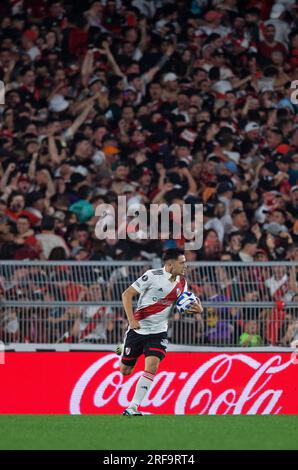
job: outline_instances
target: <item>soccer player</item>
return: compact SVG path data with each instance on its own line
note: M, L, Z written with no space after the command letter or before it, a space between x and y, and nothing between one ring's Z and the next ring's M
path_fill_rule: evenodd
M140 404L150 389L161 360L165 357L168 343L167 339L168 317L181 293L187 290L187 283L183 276L186 271L186 259L183 251L179 249L172 249L165 252L163 259L165 266L161 269L152 269L147 271L122 293L122 297L124 308L130 325L125 335L123 347L118 348L118 354L122 353L120 370L123 375L130 375L140 355L145 354L145 370L137 383L134 396L128 408L122 414L135 417L143 414L137 410ZM189 313L198 314L202 313L203 309L199 299L190 306ZM137 310L133 313L132 298L139 294Z

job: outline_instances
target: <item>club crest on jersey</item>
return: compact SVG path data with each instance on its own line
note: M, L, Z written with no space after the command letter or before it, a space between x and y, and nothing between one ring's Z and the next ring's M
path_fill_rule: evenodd
M131 348L130 347L126 347L125 350L125 354L128 355L130 354L131 350Z

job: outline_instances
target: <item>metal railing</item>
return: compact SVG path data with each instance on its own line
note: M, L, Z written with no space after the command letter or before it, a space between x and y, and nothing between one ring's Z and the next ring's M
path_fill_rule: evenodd
M253 307L231 307L227 304L219 307L207 307L199 320L192 315L175 316L170 320L168 334L170 343L180 345L195 346L218 346L222 347L235 346L264 346L269 345L288 346L294 339L298 339L298 324L296 307L288 307L280 311L275 307L271 308ZM47 307L36 306L24 307L2 307L0 311L0 337L5 344L16 343L57 344L61 343L90 344L115 344L122 341L127 324L121 308L113 307L87 305L83 306L72 307Z
M122 307L121 297L122 291L147 270L161 266L159 259L148 262L42 262L10 261L0 262L0 341L7 343L18 343L57 344L62 343L93 344L114 344L120 342L127 327L126 317ZM203 262L201 263L190 263L187 276L189 289L195 292L202 300L204 311L203 316L179 315L175 312L169 323L169 339L172 344L211 346L250 346L271 345L288 346L293 339L298 338L298 300L297 291L298 263L259 263Z

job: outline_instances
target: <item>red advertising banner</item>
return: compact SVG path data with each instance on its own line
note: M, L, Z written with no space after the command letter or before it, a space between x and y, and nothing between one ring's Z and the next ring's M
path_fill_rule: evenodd
M149 393L142 404L142 410L149 413L158 414L298 414L298 361L294 353L220 353L170 352L162 362ZM18 414L120 414L128 405L133 395L135 385L143 370L144 362L141 358L132 375L124 377L119 373L119 357L109 352L54 352L28 353L14 352L5 354L5 364L0 366L0 413Z

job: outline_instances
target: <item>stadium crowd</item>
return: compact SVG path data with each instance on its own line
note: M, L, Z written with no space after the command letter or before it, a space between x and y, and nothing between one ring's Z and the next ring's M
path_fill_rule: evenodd
M57 343L61 342L78 343L120 343L128 325L121 305L121 295L125 288L132 283L151 266L129 264L120 266L76 263L69 265L9 265L1 269L0 285L6 301L15 303L0 306L0 340L7 342ZM294 339L298 339L298 329L297 308L290 303L298 301L295 266L243 266L231 267L224 265L205 266L200 264L191 265L187 276L190 290L199 296L206 305L203 315L183 314L173 313L170 320L169 337L172 343L210 346L244 346L277 345L286 346ZM265 304L256 304L259 302L273 302L273 307L265 308ZM240 307L230 302L242 302Z
M21 0L3 0L0 4L0 77L5 87L5 98L0 106L0 260L149 260L171 247L183 246L184 239L153 240L140 238L136 240L98 239L95 234L96 208L104 202L117 208L118 196L125 196L128 206L153 203L204 204L204 244L200 250L186 252L188 260L235 261L298 260L298 99L292 84L298 77L298 9L294 0L263 1L211 0L132 0L79 1ZM298 289L292 281L291 294L294 299Z

